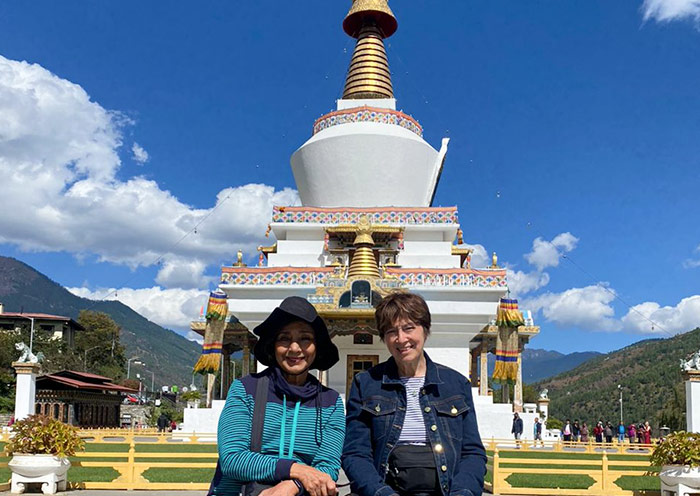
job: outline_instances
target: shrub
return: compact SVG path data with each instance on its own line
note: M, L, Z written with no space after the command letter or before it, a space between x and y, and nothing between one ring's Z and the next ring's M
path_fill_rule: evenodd
M650 459L651 464L656 466L671 465L681 465L695 467L700 466L700 434L680 431L670 435L663 441L658 444L654 449Z
M40 415L32 415L13 424L13 436L6 446L5 451L9 454L50 454L60 457L73 456L75 452L83 449L84 442L79 436L76 428L46 416Z
M183 401L187 402L192 401L196 401L201 399L201 393L197 390L192 390L187 392L180 395L179 398Z
M546 428L549 429L561 430L563 426L563 422L560 420L550 415L547 419L546 424Z

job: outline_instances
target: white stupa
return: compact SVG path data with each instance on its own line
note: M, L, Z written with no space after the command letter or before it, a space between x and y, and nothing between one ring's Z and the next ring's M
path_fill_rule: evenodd
M513 404L494 404L487 388L486 355L495 345L495 329L489 324L495 315L499 299L507 293L506 272L494 259L490 267L472 268L470 262L471 250L464 244L456 207L439 208L431 206L447 151L448 139L443 139L439 152L423 139L421 126L414 118L397 110L383 41L397 30L397 22L385 0L355 0L343 26L346 33L357 39L342 99L337 102L337 111L323 116L314 123L312 137L291 156L291 165L302 202L302 207L275 206L267 234L275 237L276 243L260 249L258 266L246 267L241 258L233 266L223 267L220 287L228 296L229 312L235 317L226 336L227 353L243 349L245 373L255 367L250 352L255 339L251 332L286 296L297 295L309 299L325 319L341 356L339 363L321 376L321 381L345 395L354 374L390 357L374 328L374 307L388 291L405 290L420 293L429 304L433 322L426 350L434 361L450 366L471 379L482 437L509 437L513 408L522 412L522 388L516 386ZM216 425L201 412L189 412L190 430L197 430L198 424ZM521 329L521 344L538 331L534 326ZM204 325L193 322L193 329L201 331ZM482 358L479 375L477 356Z

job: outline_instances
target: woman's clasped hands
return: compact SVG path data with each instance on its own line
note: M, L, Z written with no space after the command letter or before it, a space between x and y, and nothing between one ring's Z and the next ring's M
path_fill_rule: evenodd
M310 496L336 496L338 492L335 481L326 473L320 471L312 467L298 463L294 463L291 467L290 472L290 477L299 481Z

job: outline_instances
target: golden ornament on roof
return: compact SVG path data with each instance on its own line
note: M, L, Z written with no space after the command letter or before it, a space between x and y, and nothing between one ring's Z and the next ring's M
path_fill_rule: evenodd
M373 23L382 31L383 38L387 38L396 32L398 25L397 21L386 0L354 0L349 12L343 22L343 29L349 36L357 38L362 27L368 23Z

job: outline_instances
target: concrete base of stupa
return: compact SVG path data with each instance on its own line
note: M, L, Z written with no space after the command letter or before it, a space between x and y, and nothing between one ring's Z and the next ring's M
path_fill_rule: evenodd
M478 388L472 388L478 423L483 442L487 443L490 439L504 440L513 439L511 431L513 416L512 404L494 404L492 396L478 396ZM214 400L211 408L185 408L184 413L184 420L174 435L183 436L196 435L201 439L215 439L216 429L218 425L218 420L226 401L222 400ZM519 413L525 426L522 439L533 440L533 424L536 413Z

